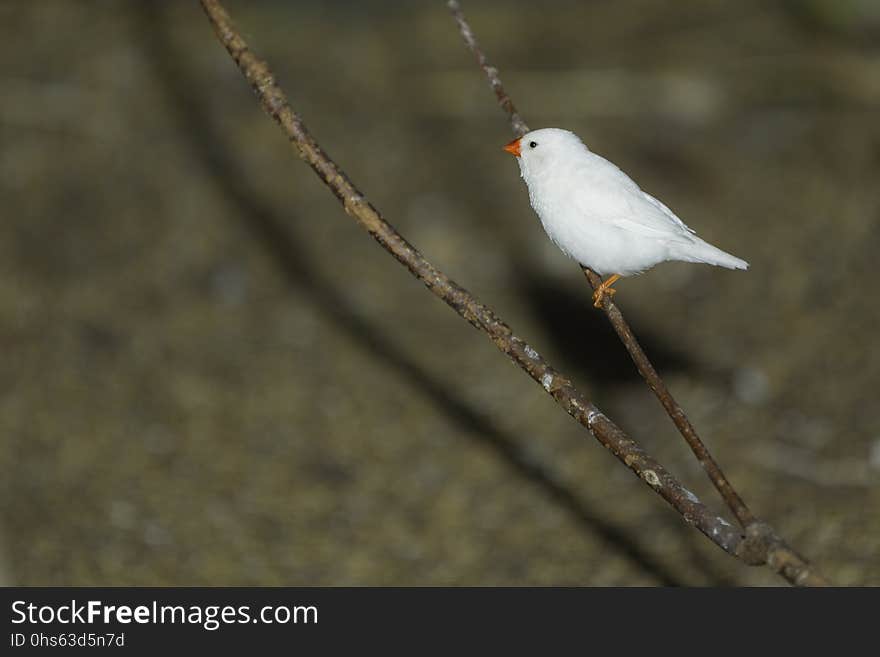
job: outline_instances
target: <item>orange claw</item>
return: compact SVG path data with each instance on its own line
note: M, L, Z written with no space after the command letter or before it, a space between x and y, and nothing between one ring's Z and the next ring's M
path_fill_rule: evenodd
M614 274L598 286L593 295L594 307L602 308L605 296L611 297L617 292L611 286L622 277L618 274Z

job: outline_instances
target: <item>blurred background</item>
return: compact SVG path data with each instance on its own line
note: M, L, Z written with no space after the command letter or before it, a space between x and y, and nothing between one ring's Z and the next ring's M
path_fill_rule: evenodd
M782 579L728 558L665 506L488 342L430 294L352 222L264 114L195 2L7 1L0 4L0 199L0 583L34 585L779 585ZM671 263L620 284L617 299L670 386L746 501L838 584L880 584L880 368L877 252L880 247L880 4L869 0L508 2L467 0L462 8L531 127L566 126L619 165L711 242L751 262L749 273ZM580 271L549 243L531 209L514 161L499 148L511 138L507 123L441 2L228 2L227 7L250 44L269 64L316 137L392 223L434 262L495 310L705 500L721 510L699 467L597 311Z

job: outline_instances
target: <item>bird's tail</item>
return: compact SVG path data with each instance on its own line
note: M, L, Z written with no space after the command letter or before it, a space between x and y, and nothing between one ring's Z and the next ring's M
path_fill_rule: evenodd
M724 267L729 269L746 270L749 268L749 263L728 253L723 251L696 237L696 242L686 248L682 248L680 253L676 255L681 261L704 263L712 265Z

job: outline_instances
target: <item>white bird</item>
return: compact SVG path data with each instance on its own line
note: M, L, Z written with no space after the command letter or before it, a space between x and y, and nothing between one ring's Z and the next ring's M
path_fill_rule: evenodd
M589 150L577 135L564 129L546 128L530 132L506 145L504 149L517 157L522 176L528 188L531 204L551 240L568 256L602 276L610 276L596 290L593 296L595 307L601 307L605 295L613 295L616 291L611 287L619 278L640 273L663 261L679 261L703 263L734 269L748 269L748 263L713 246L701 239L664 204L640 189L638 185L614 164Z

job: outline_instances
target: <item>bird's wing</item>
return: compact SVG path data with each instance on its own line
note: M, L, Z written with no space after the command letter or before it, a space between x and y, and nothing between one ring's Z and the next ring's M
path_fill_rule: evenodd
M672 222L678 227L692 234L695 234L695 230L691 229L679 218L664 204L654 197L640 190L639 190L641 194L646 201L664 214L666 218Z
M599 220L637 235L669 242L692 243L694 231L685 224L663 203L640 189L637 184L615 165L602 158L596 158L602 160L598 167L594 163L587 177L575 192L575 202L582 214L594 220Z

